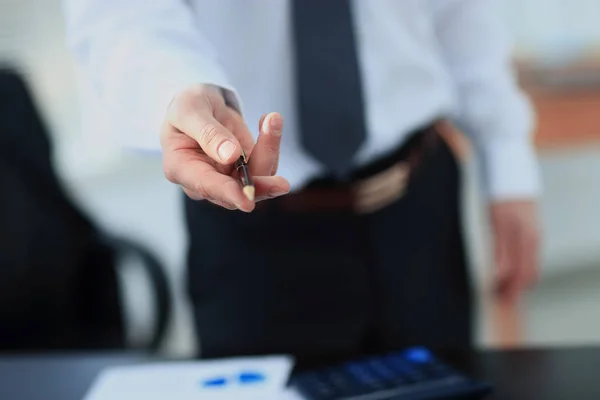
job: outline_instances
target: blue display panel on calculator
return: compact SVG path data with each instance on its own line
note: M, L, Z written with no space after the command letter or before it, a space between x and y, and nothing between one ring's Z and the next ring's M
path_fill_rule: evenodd
M429 350L421 347L413 347L397 353L371 357L347 363L298 374L292 379L292 383L306 399L315 400L410 400L441 399L480 399L492 390L489 384L471 379L465 376L435 357Z

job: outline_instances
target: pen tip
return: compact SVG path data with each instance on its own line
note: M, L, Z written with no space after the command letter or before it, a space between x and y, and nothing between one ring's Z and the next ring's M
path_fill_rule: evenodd
M243 192L248 199L248 200L253 201L254 201L255 197L255 190L254 186L246 186L243 188Z

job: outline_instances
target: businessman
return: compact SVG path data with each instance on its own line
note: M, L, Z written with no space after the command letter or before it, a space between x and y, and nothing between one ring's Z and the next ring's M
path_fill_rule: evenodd
M189 236L188 285L203 357L290 352L300 358L343 357L419 344L435 347L463 347L471 344L471 298L460 224L460 172L454 155L440 133L451 120L469 135L480 161L495 242L497 288L503 297L514 300L536 279L539 233L535 215L539 184L531 137L533 122L529 104L517 86L510 65L510 49L492 0L353 0L150 0L65 0L69 44L95 90L99 106L108 111L124 136L141 148L162 148L165 175L187 194L185 202ZM244 197L232 165L245 149L257 190L255 200Z

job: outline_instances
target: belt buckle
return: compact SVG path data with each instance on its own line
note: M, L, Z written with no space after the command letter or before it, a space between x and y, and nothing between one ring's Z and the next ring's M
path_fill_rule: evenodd
M408 162L400 162L395 164L391 167L379 173L356 182L352 188L354 211L359 214L367 214L376 212L388 206L399 199L405 194L408 184L410 172L410 166Z

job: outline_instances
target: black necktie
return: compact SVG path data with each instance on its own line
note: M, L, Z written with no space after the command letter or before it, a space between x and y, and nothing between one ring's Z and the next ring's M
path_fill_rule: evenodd
M293 24L294 28L299 119L303 147L338 177L345 177L350 171L353 157L366 136L363 99L352 18L351 0L293 0Z

